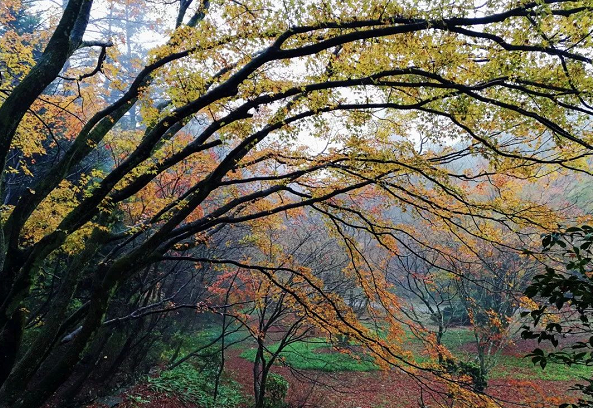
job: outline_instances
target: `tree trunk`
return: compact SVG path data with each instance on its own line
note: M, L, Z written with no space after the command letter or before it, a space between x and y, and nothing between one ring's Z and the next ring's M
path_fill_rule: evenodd
M19 309L15 313L2 329L0 333L0 385L3 384L8 377L15 363L19 347L22 339L24 320L24 312Z

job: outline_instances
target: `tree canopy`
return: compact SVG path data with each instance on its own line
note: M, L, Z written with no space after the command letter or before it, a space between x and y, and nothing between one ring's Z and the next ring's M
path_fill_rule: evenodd
M184 292L183 308L219 312L216 306L180 289L168 276L196 279L193 272L252 271L307 320L333 335L345 335L368 347L380 365L400 367L428 388L428 378L440 378L458 399L485 405L494 403L445 370L415 363L402 347L401 305L381 268L393 257L411 253L452 276L460 276L460 265L483 263L500 249L532 248L534 236L584 214L539 191L565 172L589 176L593 141L591 124L593 78L591 74L593 7L589 0L486 1L479 5L469 2L285 0L121 2L114 0L68 0L63 7L12 0L0 4L0 147L2 207L0 239L0 407L39 407L67 383L106 326L135 319L152 309L164 314L178 306L163 301ZM320 225L348 259L339 271L354 287L346 293L333 288L325 275L272 241L268 231L296 228L288 220ZM383 321L386 336L361 323L349 297L364 294L366 313ZM126 19L147 25L146 31L104 23L125 6ZM135 35L146 36L145 55L124 46ZM46 17L36 23L32 16L38 12ZM182 269L166 269L173 263L185 265Z

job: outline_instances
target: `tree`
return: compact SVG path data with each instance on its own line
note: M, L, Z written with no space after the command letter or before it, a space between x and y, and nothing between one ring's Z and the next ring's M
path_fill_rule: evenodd
M461 279L456 280L460 297L460 301L468 317L468 323L474 335L479 376L483 381L484 387L490 372L496 365L501 354L506 347L512 343L519 329L518 319L518 312L522 306L521 299L521 290L526 287L533 274L534 267L533 263L516 253L502 251L497 248L481 248L476 265L465 264L465 268L459 271Z
M434 255L416 250L412 253L405 253L393 258L391 263L387 267L387 272L389 279L397 289L402 302L402 312L411 328L413 334L423 341L427 341L436 352L440 364L445 361L445 353L443 349L443 337L450 327L469 324L465 310L460 303L455 280L448 276L446 271L437 269L438 261Z
M534 262L510 248L518 245L500 236L500 231L490 233L492 237L497 236L498 244L507 244L509 249L481 240L472 242L468 240L462 243L443 242L444 237L436 231L431 231L432 243L448 249L448 255L443 251L436 255L417 250L394 257L388 268L389 280L394 281L402 299L402 312L414 335L425 343L430 354L436 356L440 365L449 371L460 364L472 372L474 387L481 392L485 390L490 371L495 367L502 352L513 340L519 329L518 312L523 305L521 301L522 292L530 282L536 268ZM443 343L443 338L449 327L466 327L473 336L471 360L458 362Z
M30 50L17 54L23 60L11 62L12 79L3 85L0 113L0 155L3 199L10 173L31 171L12 166L44 154L52 136L69 143L42 176L30 174L32 184L2 208L0 243L0 407L39 407L70 378L114 307L114 295L136 276L180 251L208 245L222 230L241 224L257 229L260 221L279 213L288 215L305 206L325 217L331 232L342 239L351 260L349 271L371 304L383 306L391 337L382 338L360 322L341 297L327 292L321 283L304 268L290 272L332 307L320 309L306 296L294 296L315 322L367 345L386 366L410 367L394 340L401 335L386 280L367 265L352 231L372 235L378 244L395 252L405 236L429 248L430 243L415 236L413 229L385 218L385 206L398 206L421 216L431 214L455 233L488 239L469 219L491 219L514 231L523 226L550 227L538 207L515 201L476 199L454 180L476 183L496 172L515 179L537 176L543 165L587 172L586 157L591 153L590 132L585 124L590 118L590 30L592 9L587 1L495 2L476 8L471 4L357 1L345 2L321 1L180 1L168 40L153 49L134 78L120 76L109 39L93 37L90 21L105 10L98 0L70 0L43 29L43 53L32 60ZM40 326L30 331L25 322L44 268L60 263L58 288L40 291L47 302ZM117 151L112 164L88 167L78 179L68 177L92 155L105 150ZM458 172L451 170L457 159L480 155L491 163L486 170ZM137 108L143 124L126 133L125 116ZM203 262L242 266L245 259L204 258ZM284 286L269 270L258 266L259 272L279 288ZM12 16L3 3L0 23L5 31ZM156 12L170 9L169 2L155 2ZM189 133L188 126L200 119L204 127ZM90 62L67 68L74 56ZM85 292L86 303L77 306L73 299ZM122 92L115 101L109 99L110 89ZM315 139L328 148L311 149Z
M332 336L332 330L317 327L310 315L312 309L332 308L327 298L318 296L308 283L300 279L298 270L310 269L312 278L318 281L317 285L322 285L327 294L338 294L346 300L341 313L356 311L352 304L353 300L350 292L357 286L345 280L341 271L348 265L347 258L333 239L327 237L318 220L311 219L310 214L295 214L290 220L272 216L246 236L252 246L248 249L250 264L245 263L220 275L216 283L210 286L211 291L219 294L221 304L225 305L225 313L246 328L256 344L253 371L253 388L256 407L270 406L267 384L275 364L283 360L282 355L293 343L307 341L316 336ZM301 302L305 299L311 304L306 308ZM262 276L261 269L272 276ZM200 263L205 258L197 258Z
M537 339L538 343L550 343L555 349L549 353L538 347L529 354L534 364L539 364L543 370L549 361L569 366L578 365L593 366L593 331L592 327L593 293L593 284L591 278L591 262L593 258L590 247L593 243L593 228L588 225L572 227L544 235L542 241L543 251L554 255L546 261L545 272L534 277L533 282L524 293L536 302L534 309L529 312L523 312L523 316L530 316L531 324L523 327L522 335L523 339ZM583 378L587 384L577 384L573 387L582 392L582 397L574 404L564 403L560 407L590 407L593 402L593 378Z

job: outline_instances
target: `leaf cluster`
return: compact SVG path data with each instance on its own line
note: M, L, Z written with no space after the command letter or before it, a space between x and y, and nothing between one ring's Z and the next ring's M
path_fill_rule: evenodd
M551 253L556 249L560 258L558 262L564 270L546 265L545 273L535 276L532 283L525 291L526 296L539 301L541 306L535 310L522 312L522 316L531 318L531 325L524 326L521 335L523 339L537 339L538 343L549 342L555 349L549 353L538 347L527 355L533 363L545 368L549 361L569 366L578 365L593 366L593 255L590 248L593 243L593 227L586 225L573 227L541 236L543 252ZM573 387L581 392L586 397L575 404L562 404L561 407L581 407L590 406L593 402L593 379L583 378L587 384L577 384ZM560 346L560 339L569 339L570 343L565 346Z

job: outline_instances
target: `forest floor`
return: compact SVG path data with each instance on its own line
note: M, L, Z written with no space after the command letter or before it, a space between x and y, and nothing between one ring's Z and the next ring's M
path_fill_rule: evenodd
M276 367L273 371L284 376L290 384L287 400L291 407L348 408L418 408L421 397L419 386L413 376L400 370L360 372L353 371L331 372L308 370L292 370L287 367ZM542 380L534 377L530 379L526 378L518 378L494 379L489 382L488 393L498 399L503 407L517 406L512 402L541 401L541 408L553 406L555 397L565 395L572 382L566 381ZM253 364L240 356L241 350L231 350L226 363L226 367L232 377L240 383L245 393L252 393ZM431 397L428 392L422 392L426 406L431 406ZM440 394L434 392L432 396L438 400Z
M284 363L276 366L271 370L285 377L290 384L287 399L289 406L296 408L417 408L421 399L427 407L434 406L446 396L446 390L433 388L435 383L424 374L425 387L419 388L418 377L397 369L381 371L368 359L357 359L334 350L321 340L313 339L306 343L298 343L281 356ZM498 358L498 364L491 373L486 392L497 399L501 406L510 408L522 403L531 403L530 407L545 408L555 406L565 401L571 393L569 389L583 372L577 372L564 366L549 366L544 370L534 366L529 359L522 357L538 345L519 340L516 344L510 344ZM160 393L148 384L140 383L116 398L122 399L117 408L202 408L203 404L193 404L170 393ZM253 394L253 351L250 344L238 344L226 351L225 368L228 377L239 384L241 394L248 396ZM466 361L470 361L475 355L475 349L471 341L471 334L465 329L455 329L450 332L447 339L449 348ZM94 404L90 408L106 407L101 404Z

